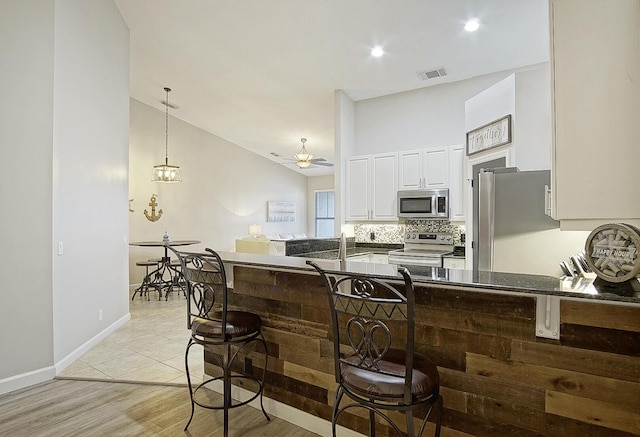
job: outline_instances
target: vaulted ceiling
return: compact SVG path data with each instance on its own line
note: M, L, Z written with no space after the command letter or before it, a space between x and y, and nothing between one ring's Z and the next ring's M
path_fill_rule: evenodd
M310 153L333 160L334 90L341 89L354 101L465 79L489 73L545 62L549 60L548 5L546 0L114 0L131 31L131 97L163 111L164 87L171 87L170 102L178 106L171 115L274 161L283 162L270 153L291 157L301 148L300 138L305 136ZM423 81L416 73L441 67L446 70L447 76ZM471 34L463 30L464 23L471 18L479 18L480 28ZM299 170L307 175L328 174L326 167ZM383 46L385 55L376 59L370 53L373 46Z

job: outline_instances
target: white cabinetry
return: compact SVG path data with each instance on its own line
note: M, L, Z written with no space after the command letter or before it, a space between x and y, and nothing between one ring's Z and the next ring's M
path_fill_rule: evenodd
M551 0L551 20L552 120L552 217L560 220L566 229L592 230L595 222L640 218L640 192L636 178L640 156L640 44L640 10L637 0L619 0L613 3L581 0Z
M347 180L346 201L346 221L397 221L396 198L397 194L397 154L394 152L381 154L352 157L347 160L346 171Z
M374 263L384 264L388 264L388 254L383 254L373 253L371 257L371 262Z
M443 266L444 268L453 269L465 269L465 258L458 258L444 257L443 260Z
M441 188L448 187L449 183L449 147L434 148L415 150L400 152L398 158L399 173L398 189L405 190L431 188Z
M399 152L398 157L398 165L399 169L398 173L399 177L398 188L400 190L407 190L423 188L422 152L422 150L413 150L411 151Z
M449 155L449 184L450 206L450 221L466 221L465 206L465 175L464 166L466 151L464 145L450 146Z
M449 188L450 202L450 221L465 221L464 182L465 180L464 165L466 153L464 145L451 146L398 152L398 190L404 190L434 188Z
M425 183L425 188L445 188L449 186L449 147L443 147L437 148L426 149L423 154L423 164Z
M347 269L354 272L385 275L397 275L397 266L388 264L388 256L385 254L370 254L357 255L347 258Z
M358 262L364 262L380 264L388 264L388 254L370 253L366 253L364 254L347 257L349 261Z

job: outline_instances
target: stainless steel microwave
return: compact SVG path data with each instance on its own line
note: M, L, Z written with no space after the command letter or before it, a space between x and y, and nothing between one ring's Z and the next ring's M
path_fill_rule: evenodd
M449 217L449 189L444 188L442 189L412 190L408 191L398 191L397 197L398 218L404 218L427 219L445 219Z

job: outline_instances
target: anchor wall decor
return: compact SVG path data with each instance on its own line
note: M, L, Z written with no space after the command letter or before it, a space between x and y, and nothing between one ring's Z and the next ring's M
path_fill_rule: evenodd
M144 211L144 214L146 218L150 221L154 222L160 219L163 213L162 209L159 209L157 216L155 208L159 204L155 201L157 200L157 195L153 193L150 199L149 206L151 206L151 212L150 216L146 208Z

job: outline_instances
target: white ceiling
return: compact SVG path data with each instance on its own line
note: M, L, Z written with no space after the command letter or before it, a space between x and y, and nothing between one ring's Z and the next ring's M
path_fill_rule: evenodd
M469 78L493 72L545 62L549 60L548 17L548 0L114 0L131 31L131 97L163 111L164 86L173 88L168 100L180 108L169 111L171 115L265 157L278 161L269 152L291 157L301 148L300 137L308 137L307 148L314 155L333 161L334 90L341 89L355 101ZM447 77L421 81L416 72L445 66ZM464 21L475 17L480 19L481 28L473 34L463 31ZM320 167L297 170L308 175L328 174L332 170ZM371 57L370 51L374 45L383 45L386 54L380 58Z

